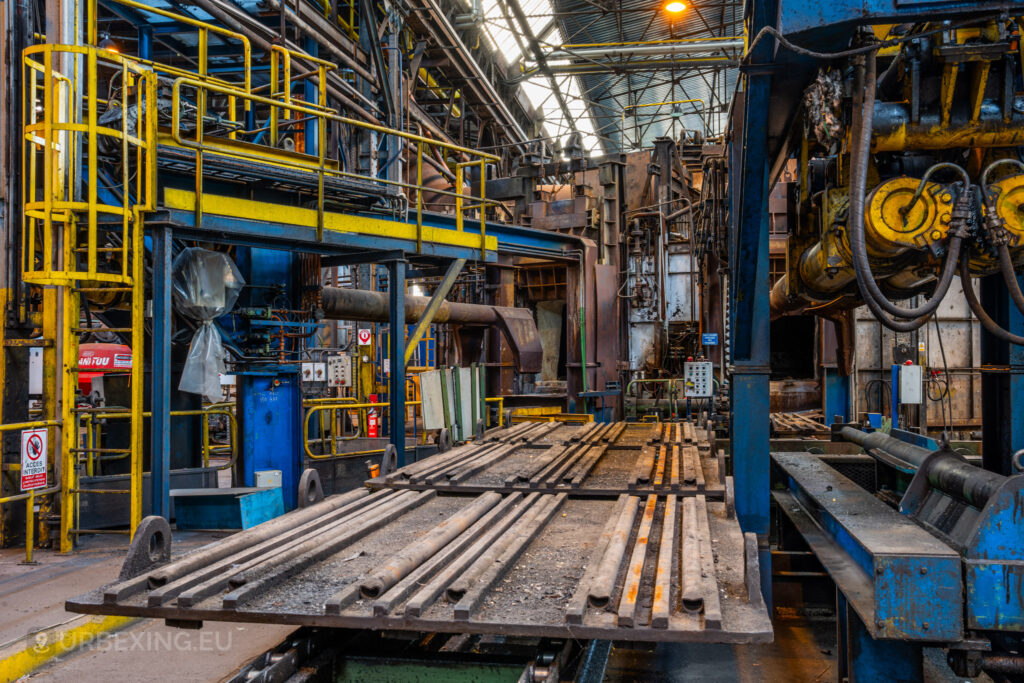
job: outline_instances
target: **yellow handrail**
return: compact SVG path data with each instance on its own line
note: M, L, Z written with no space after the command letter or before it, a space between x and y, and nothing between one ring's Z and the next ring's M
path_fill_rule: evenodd
M230 404L214 404L197 410L170 410L170 417L201 416L203 433L202 448L202 467L209 467L209 459L212 452L225 450L230 453L228 463L214 467L218 470L230 469L236 464L238 455L238 432L237 417L229 408ZM99 425L96 420L131 418L130 410L102 409L86 409L78 408L75 412L79 415L79 419L85 422L86 447L78 451L85 453L86 471L88 476L94 476L94 453L104 453L110 450L94 446L101 440L96 431ZM214 415L224 415L228 417L230 443L225 446L214 446L209 440L209 417ZM95 459L106 460L124 459L128 453L117 453ZM152 418L152 412L146 411L142 413L142 418Z
M173 83L171 135L175 144L194 150L198 156L209 152L231 157L278 164L318 174L319 185L317 208L317 235L322 239L324 219L324 198L323 185L325 176L343 177L403 188L416 193L417 251L422 249L423 207L422 163L426 146L434 146L456 153L473 157L472 161L457 164L456 190L430 189L433 194L454 197L456 201L456 222L458 232L463 230L463 210L480 210L480 243L481 257L486 255L486 207L501 205L497 200L488 200L485 195L486 163L500 160L497 156L452 144L346 117L320 106L241 91L233 87L180 76ZM181 91L183 87L194 89L198 93L213 92L243 100L248 103L266 106L270 109L272 138L277 134L278 119L277 110L281 109L316 119L319 140L323 140L328 122L334 122L404 139L415 144L417 152L417 183L367 176L330 167L325 156L326 145L318 144L316 156L297 154L283 154L275 150L254 150L251 144L240 144L230 139L220 140L204 133L205 116L197 116L195 137L186 137L182 128ZM462 193L464 168L479 165L481 194L477 196ZM199 215L202 199L201 184L196 176L195 210ZM462 200L471 200L472 205L464 207ZM206 98L196 98L202 103Z
M368 451L363 451L339 453L337 449L337 442L342 439L332 433L330 437L331 451L327 454L314 454L310 448L310 421L313 414L322 412L353 411L361 412L371 408L389 408L391 403L379 402L349 403L350 399L340 398L342 399L308 399L302 403L308 409L303 421L303 446L306 455L313 459L327 459L342 456L358 455L383 452L383 449L375 449ZM406 401L405 407L417 407L422 405L422 401ZM322 444L326 439L322 437L318 440Z

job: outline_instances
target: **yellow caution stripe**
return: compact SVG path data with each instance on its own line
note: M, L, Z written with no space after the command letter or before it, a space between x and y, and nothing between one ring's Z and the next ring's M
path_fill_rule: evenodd
M317 227L317 210L204 193L202 197L202 213L312 228ZM409 223L378 218L333 212L324 212L324 230L351 233L416 241L417 225ZM423 242L476 249L480 247L480 234L424 225L422 229ZM164 204L167 208L192 211L195 207L195 194L191 191L167 187L164 191ZM487 251L497 250L497 238L486 235L484 244Z
M120 630L139 620L135 618L118 616L82 616L70 620L62 624L30 634L5 646L0 652L0 683L10 683L35 671L50 661L58 657L95 643L106 635Z

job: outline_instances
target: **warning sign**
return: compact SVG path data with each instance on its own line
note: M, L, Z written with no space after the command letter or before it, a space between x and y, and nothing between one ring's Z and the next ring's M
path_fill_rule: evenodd
M47 487L47 429L43 429L23 430L21 434L21 483L20 487L22 491Z
M371 329L360 328L357 332L357 339L358 345L363 346L367 346L371 344Z

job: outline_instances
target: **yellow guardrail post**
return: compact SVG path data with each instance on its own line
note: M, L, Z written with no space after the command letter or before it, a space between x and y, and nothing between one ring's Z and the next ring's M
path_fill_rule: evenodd
M33 564L34 528L34 518L35 490L31 489L26 500L26 508L25 512L26 518L26 555L25 564Z
M423 213L423 142L416 142L417 154L416 173L417 171L416 205L417 227L416 238L416 253L422 253Z
M482 261L486 259L486 210L487 205L486 198L486 160L482 158L479 162L480 170L479 177L480 215L480 258Z

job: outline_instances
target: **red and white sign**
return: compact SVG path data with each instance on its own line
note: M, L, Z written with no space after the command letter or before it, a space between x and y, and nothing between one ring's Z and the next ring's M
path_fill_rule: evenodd
M370 329L360 328L357 332L357 339L358 345L363 346L367 346L371 344L371 340L372 336Z
M40 429L22 430L21 435L21 456L20 487L22 491L47 487L47 428Z

